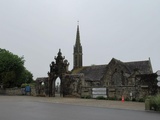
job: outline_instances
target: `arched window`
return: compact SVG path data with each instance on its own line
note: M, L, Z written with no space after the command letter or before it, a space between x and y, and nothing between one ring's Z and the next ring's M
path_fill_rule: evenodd
M122 82L121 73L117 72L114 72L112 76L112 85L114 85L118 86L122 85Z

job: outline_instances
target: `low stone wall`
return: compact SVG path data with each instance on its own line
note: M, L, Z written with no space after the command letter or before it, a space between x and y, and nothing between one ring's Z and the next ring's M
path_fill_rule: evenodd
M123 96L125 100L143 100L148 96L149 96L148 88L143 87L127 86L110 86L112 87L107 87L107 94L106 94L108 98L112 99L116 99L120 100L122 99L122 95ZM82 87L81 92L81 97L90 97L88 96L92 97L92 87ZM160 88L159 86L158 92L160 95Z
M92 88L90 87L82 87L81 92L81 97L91 97L92 95Z
M8 88L6 89L0 89L0 95L24 95L24 93L22 89L23 88ZM35 96L36 95L35 88L31 88L31 93L27 93L27 95L30 95Z
M17 88L13 88L9 89L6 89L5 92L7 95L20 95L21 93L21 89Z
M136 93L135 89L137 89L133 86L111 86L113 87L109 87L108 90L108 97L111 98L115 98L119 100L122 98L122 95L125 99L132 100L134 97L135 99Z

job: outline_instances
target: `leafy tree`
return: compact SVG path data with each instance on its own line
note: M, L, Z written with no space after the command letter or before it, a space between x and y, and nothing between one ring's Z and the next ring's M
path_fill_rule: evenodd
M23 82L28 83L26 84L31 83L33 82L33 76L31 72L26 69L25 69L22 74L22 78L20 79L23 79Z
M32 81L32 77L33 77L31 73L27 70L26 69L24 66L24 62L25 62L23 57L20 57L4 49L1 49L0 47L0 84L1 84L5 85L3 86L8 88L11 87L18 87L23 83L24 83L26 79ZM27 79L28 78L30 79Z

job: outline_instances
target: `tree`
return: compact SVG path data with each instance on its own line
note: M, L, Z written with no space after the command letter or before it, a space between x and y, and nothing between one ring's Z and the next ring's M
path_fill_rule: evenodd
M26 84L31 83L33 82L33 76L31 72L26 69L25 69L22 74L22 78L20 79L25 80L22 82L28 83Z
M18 87L26 80L29 75L30 79L32 79L32 74L27 70L26 69L24 66L24 62L25 62L23 57L20 57L4 49L1 49L0 47L0 84L4 84L2 85L6 88L14 87Z

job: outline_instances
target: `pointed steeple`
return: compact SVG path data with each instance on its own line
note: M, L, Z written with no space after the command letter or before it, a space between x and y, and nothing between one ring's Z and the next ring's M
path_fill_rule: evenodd
M73 69L82 67L82 54L83 56L82 51L82 47L80 41L80 37L79 24L79 20L77 26L76 40L74 47L74 51L73 56L74 56L73 61L74 61L73 65Z
M77 23L77 30L76 37L76 41L75 45L78 46L76 45L81 45L80 41L80 37L79 26L79 20Z

